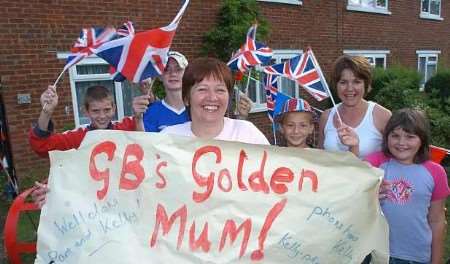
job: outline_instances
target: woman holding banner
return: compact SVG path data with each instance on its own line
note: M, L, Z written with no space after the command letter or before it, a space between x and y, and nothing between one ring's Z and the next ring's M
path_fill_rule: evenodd
M232 119L225 117L230 98L232 98L234 80L231 72L226 64L217 59L211 58L199 58L189 64L185 71L182 82L182 97L192 121L181 124L168 127L160 131L163 133L202 138L203 139L215 139L255 144L270 144L263 133L250 122L243 120Z
M338 104L334 107L323 112L319 122L319 147L329 150L336 151L345 151L350 150L360 158L364 158L368 154L381 150L382 134L387 122L391 116L391 112L377 103L365 100L364 97L369 93L372 78L371 73L372 68L366 58L362 57L352 57L345 55L337 59L334 66L332 80L333 86L338 96L342 102ZM358 141L349 140L355 132L358 138Z

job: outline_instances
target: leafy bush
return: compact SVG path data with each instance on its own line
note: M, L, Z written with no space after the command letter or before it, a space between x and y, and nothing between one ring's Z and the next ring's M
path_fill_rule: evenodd
M256 0L224 0L218 17L218 23L215 28L205 34L203 43L202 51L203 55L214 56L224 61L228 61L230 58L232 53L242 45L249 27L256 21L258 22L257 37L258 41L262 39L268 34L268 23L260 14L258 5Z
M393 111L399 109L407 107L418 107L423 108L424 104L423 93L419 92L420 76L416 71L400 66L395 66L385 70L381 68L376 68L374 71L372 85L372 90L367 97L369 100L373 100L379 103L385 107Z
M401 79L406 81L407 85L401 87L404 88L418 91L419 87L421 78L420 74L417 71L397 65L386 69L384 69L379 67L375 68L373 72L372 89L368 94L367 99L372 100L376 100L377 94L382 90L383 90L386 85L392 81Z
M425 91L428 96L429 102L431 106L436 108L447 114L450 114L450 68L445 68L447 69L442 69L437 72L437 74L428 80L425 86Z

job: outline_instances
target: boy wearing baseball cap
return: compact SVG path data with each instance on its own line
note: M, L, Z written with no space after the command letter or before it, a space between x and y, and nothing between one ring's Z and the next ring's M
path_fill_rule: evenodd
M166 67L160 78L164 86L165 92L165 98L161 100L153 102L146 111L143 116L144 127L146 132L159 132L165 127L186 122L189 120L182 98L181 87L182 89L182 79L184 71L188 64L186 57L181 53L174 51L169 51L168 55L169 57Z
M312 136L314 129L314 112L308 102L302 99L291 98L285 102L281 111L277 116L276 114L275 120L279 125L279 131L283 138L282 143L285 146L290 147L294 147L305 148L309 147L308 143L308 139Z

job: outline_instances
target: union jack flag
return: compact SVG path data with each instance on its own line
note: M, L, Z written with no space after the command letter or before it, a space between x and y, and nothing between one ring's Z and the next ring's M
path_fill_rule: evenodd
M246 41L236 53L235 53L227 64L232 70L238 70L242 72L247 71L250 67L269 62L273 54L272 49L262 43L256 41L256 34L257 24L253 24L249 29L246 37Z
M110 27L105 28L87 28L81 30L80 37L76 41L72 49L71 48L71 53L67 59L63 72L69 68L86 57L92 54L94 49L98 47L104 43L110 40L116 36L116 32L114 28Z
M132 21L126 21L122 26L118 28L116 33L117 37L115 38L127 37L125 36L133 35L134 37L135 31ZM126 80L126 77L121 74L121 73L116 71L116 68L110 65L109 69L109 73L112 75L113 81L118 82L122 82Z
M166 65L168 58L168 52L170 47L178 25L184 12L190 0L186 0L173 21L167 26L133 34L129 34L126 36L110 41L99 47L94 51L98 56L102 58L115 68L118 72L132 82L137 83L150 77L161 75Z
M285 64L286 63L280 63L278 64L274 64L269 66L265 66L263 69L263 71L267 74L281 76L286 76L284 72Z
M277 82L278 76L269 74L265 74L264 82L264 86L266 93L266 101L267 111L269 119L273 122L274 112L276 100L278 92L278 86Z
M318 63L311 49L309 47L306 52L298 56L292 58L284 63L270 66L264 68L264 72L271 74L279 75L295 81L309 92L316 100L321 101L329 97L329 88Z
M268 111L268 116L271 121L274 122L274 118L282 111L284 103L288 100L293 98L285 94L278 90L278 84L277 86L278 76L275 75L265 74L265 84L264 82L266 93L266 103ZM272 128L276 129L276 126Z

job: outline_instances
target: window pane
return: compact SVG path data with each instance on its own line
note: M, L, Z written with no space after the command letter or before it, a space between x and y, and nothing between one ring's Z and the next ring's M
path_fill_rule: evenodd
M362 0L362 6L371 8L375 7L375 0Z
M426 61L426 57L419 57L419 72L421 76L421 84L424 84L425 82Z
M428 63L432 62L436 62L437 61L437 57L435 56L429 56L428 59Z
M132 101L135 96L141 95L140 89L138 84L131 83L126 80L122 84L123 108L124 106L124 116L132 116L133 114Z
M422 0L422 12L429 12L429 0Z
M440 0L431 0L430 3L430 14L436 15L440 15Z
M109 73L109 65L103 64L86 64L82 65L77 65L76 68L77 74L81 75L96 74L102 74Z
M426 81L430 79L436 72L437 69L437 65L436 64L432 65L428 64L427 67L427 72Z
M282 86L278 88L280 89L279 90L287 95L292 96L290 97L295 97L295 91L296 87L295 86L295 82L286 78L281 78L281 82L278 83Z
M385 66L385 59L383 58L375 58L375 67L379 67L384 68Z
M387 8L387 1L385 0L377 0L376 4L377 6L378 7Z
M349 0L349 5L360 5L361 4L360 0Z
M89 118L84 114L84 101L86 90L91 86L95 85L99 85L107 87L112 93L113 94L114 102L116 105L115 97L115 93L114 84L112 80L105 80L103 81L93 81L77 82L75 83L76 89L76 95L78 111L79 115L80 125L89 124L90 122ZM114 121L118 119L117 115L117 111L114 117Z
M248 89L248 95L250 99L254 102L258 103L257 99L256 88L256 81L252 79L250 82ZM245 93L245 88L246 84L245 82L243 85L243 90Z
M374 58L372 57L364 57L368 60L369 64L371 64L373 67L374 63Z

